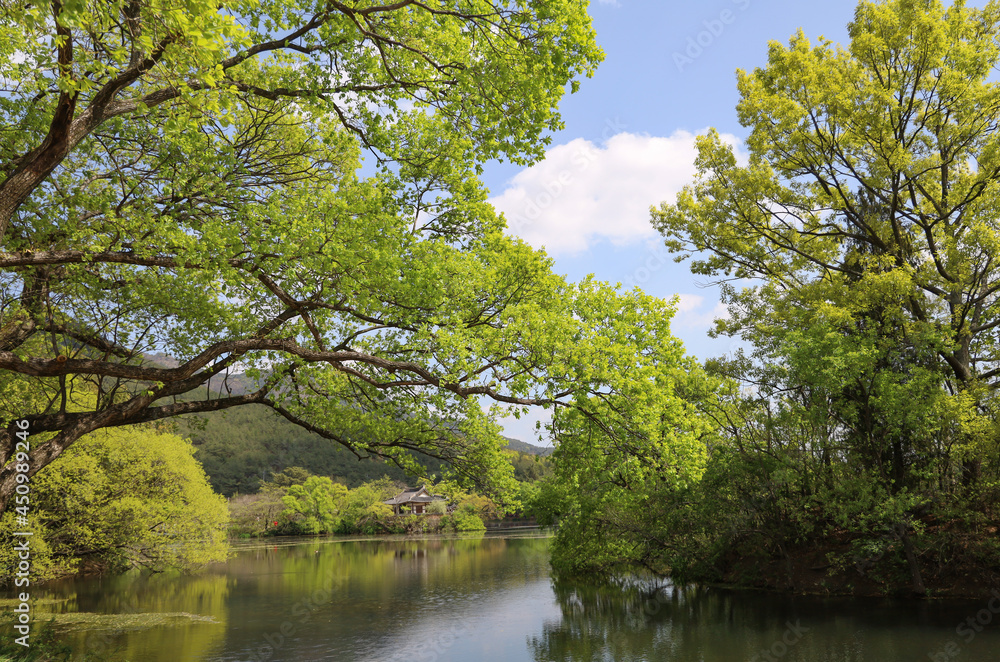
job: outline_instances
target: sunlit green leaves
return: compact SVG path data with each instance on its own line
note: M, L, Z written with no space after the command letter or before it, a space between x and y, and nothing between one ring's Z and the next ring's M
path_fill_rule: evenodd
M157 570L193 566L225 559L228 550L224 537L229 515L223 498L213 493L189 443L179 437L146 429L118 429L98 432L78 442L32 483L31 510L39 547L39 568L53 575L75 571L82 559L110 569L120 570L132 567L149 567ZM17 564L13 557L0 557L8 570ZM13 531L13 521L5 519L5 530Z
M52 359L66 345L71 358L96 362L77 374L41 376L38 381L72 400L100 391L100 400L87 423L100 427L108 407L139 419L148 408L177 406L205 383L239 371L253 377L251 398L357 452L413 467L413 450L450 462L458 479L479 482L493 494L515 493L496 420L505 411L485 408L480 398L520 407L532 402L583 404L591 393L627 391L629 378L649 381L649 367L631 368L639 346L597 309L610 303L619 317L632 303L601 286L571 287L552 272L549 258L507 235L477 175L490 157L527 162L541 157L547 135L560 126L556 105L570 82L590 74L601 58L582 0L531 2L328 3L311 0L238 0L220 5L198 0L72 0L53 18L41 2L2 6L0 30L13 41L0 45L0 71L9 90L0 96L0 161L36 178L24 184L2 239L7 255L45 257L6 270L0 284L7 324L23 313L46 344L28 345L10 325L7 348ZM190 369L148 380L121 376L120 364L146 370L151 352L172 356ZM44 167L36 163L45 137L62 135ZM648 333L670 345L665 326ZM43 407L52 429L65 428Z
M932 326L938 331L935 346L958 382L971 383L977 370L959 355L976 354L983 374L991 374L998 351L989 332L996 318L993 259L998 237L993 219L998 190L995 122L1000 115L1000 90L987 76L999 56L994 38L1000 27L1000 7L992 3L978 10L959 3L947 9L938 3L862 2L850 28L851 42L847 50L822 40L813 46L801 32L786 45L771 43L768 66L740 75L740 119L750 130L748 163L738 164L730 148L714 132L699 140L697 181L652 214L672 251L698 254L691 264L696 273L767 281L757 293L724 290L736 313L721 325L725 331L761 341L783 323L774 318L774 326L738 312L757 294L777 308L775 297L788 297L810 311L825 304L851 312L881 306L912 322L907 331L926 335Z
M998 322L997 127L1000 116L1000 89L992 79L999 57L1000 7L889 0L859 3L846 48L798 32L787 44L770 43L767 66L738 74L740 122L749 129L745 162L713 131L699 139L696 180L671 201L652 211L653 221L679 259L690 259L693 272L717 278L729 315L717 322L716 333L735 335L750 345L745 351L710 362L713 372L742 380L745 392L716 411L726 440L711 454L702 495L716 504L691 508L689 522L680 521L670 543L685 546L684 532L711 542L688 555L686 567L697 568L696 555L709 553L724 567L730 543L752 556L754 544L796 545L824 530L872 538L891 528L896 542L923 534L916 512L975 493L993 493L997 443L995 403L1000 352L995 332ZM719 524L715 509L733 522L733 536L709 531ZM908 573L919 579L919 563L909 549ZM717 570L703 566L698 572L709 576Z

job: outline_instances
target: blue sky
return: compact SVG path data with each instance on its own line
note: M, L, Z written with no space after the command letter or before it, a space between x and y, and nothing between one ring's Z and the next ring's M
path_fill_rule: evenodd
M694 136L714 127L738 146L748 133L738 122L735 107L738 100L735 71L765 65L768 41L786 42L800 27L811 41L820 36L847 45L847 23L852 20L856 2L844 0L816 3L788 0L718 0L703 3L657 2L650 0L593 1L590 10L598 40L607 56L593 78L583 80L579 92L565 97L560 107L566 128L554 136L543 161L525 169L505 164L489 164L484 175L495 206L506 214L511 231L554 257L556 271L575 281L590 273L603 280L635 286L661 298L682 297L672 328L690 353L702 359L726 353L732 346L728 339L711 339L706 334L714 318L724 313L716 290L691 274L686 264L675 264L648 222L650 205L670 200L693 176ZM507 435L535 442L534 423L542 412L528 418L504 420Z

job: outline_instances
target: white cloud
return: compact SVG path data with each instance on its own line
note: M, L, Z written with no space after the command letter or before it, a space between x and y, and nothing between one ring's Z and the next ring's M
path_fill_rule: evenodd
M503 192L490 200L498 210L505 213L510 231L537 248L544 247L550 255L581 253L598 241L606 240L620 246L634 243L655 235L649 221L649 207L665 200L673 200L680 189L691 181L694 174L695 134L678 130L668 138L619 132L599 147L581 138L549 149L542 161L518 173ZM734 136L724 134L723 139L731 144L740 144Z
M674 318L674 325L679 328L696 329L707 329L713 326L716 319L729 319L730 315L725 304L717 300L710 301L711 308L705 309L705 298L700 295L685 293L680 293L676 314Z
M701 307L704 301L704 297L693 294L682 293L677 295L679 299L677 309L678 315L691 312Z

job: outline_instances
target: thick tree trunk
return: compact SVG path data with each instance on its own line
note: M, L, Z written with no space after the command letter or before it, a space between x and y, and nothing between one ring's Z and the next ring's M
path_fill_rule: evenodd
M896 524L896 530L897 536L902 543L905 554L911 575L912 589L915 595L922 596L926 596L927 592L923 582L916 553L907 531L908 527L906 524Z

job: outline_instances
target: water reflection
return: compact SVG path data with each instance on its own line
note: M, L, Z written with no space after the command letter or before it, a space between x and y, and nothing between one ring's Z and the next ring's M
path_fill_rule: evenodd
M547 540L511 540L479 537L460 539L373 540L334 544L310 543L287 549L266 549L244 554L230 564L229 573L238 579L230 618L241 625L229 627L227 644L215 659L331 659L344 660L413 659L421 644L438 643L435 632L472 633L463 616L496 600L513 595L526 581L547 582Z
M230 583L224 575L212 574L188 575L168 573L151 575L134 572L118 576L67 580L48 584L41 593L44 601L35 617L45 621L47 611L57 616L65 641L71 645L75 659L141 660L158 658L162 651L170 651L174 659L203 659L204 653L220 646L227 626Z
M969 628L956 632L959 626L987 606L985 602L899 601L780 596L713 589L679 588L653 581L633 580L614 587L557 581L552 584L563 618L546 624L541 635L528 638L535 662L595 662L630 660L651 660L677 662L791 661L812 662L911 662L922 660L989 662L1000 660L1000 633L995 625L976 633Z
M481 536L472 538L312 539L247 544L229 561L194 575L140 575L69 580L32 593L48 601L38 605L77 620L69 634L78 660L89 650L103 661L157 662L202 661L220 662L330 660L341 662L661 662L870 662L995 662L1000 659L1000 598L996 619L968 640L955 631L969 617L993 616L986 603L900 602L791 598L716 590L678 589L664 583L636 580L614 587L550 580L547 538Z
M86 653L108 661L143 662L281 660L319 660L358 661L444 659L488 659L489 650L506 650L515 659L526 660L523 631L534 631L532 605L543 602L549 613L556 614L548 579L548 539L537 535L514 538L475 536L412 538L388 538L348 541L339 538L287 540L241 545L228 563L212 566L195 575L132 573L112 578L78 578L50 584L33 592L38 616L43 609L56 615L64 638L81 660ZM507 631L502 643L491 642L490 636L504 631L498 624L517 624L517 632Z

